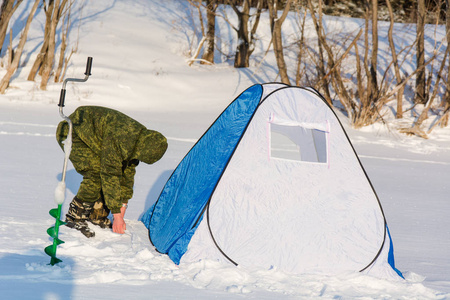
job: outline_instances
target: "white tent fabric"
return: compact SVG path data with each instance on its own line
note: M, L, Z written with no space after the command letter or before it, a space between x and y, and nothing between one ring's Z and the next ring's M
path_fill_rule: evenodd
M208 259L232 262L244 267L257 266L268 269L273 268L292 273L313 273L336 274L344 272L364 270L387 276L396 275L387 263L389 244L383 212L377 198L343 129L333 112L321 98L307 89L291 88L277 84L264 86L264 97L249 124L242 138L219 181L207 207L206 213L194 234L180 263ZM292 145L288 150L281 154L278 148L284 142ZM373 263L379 257L383 262Z

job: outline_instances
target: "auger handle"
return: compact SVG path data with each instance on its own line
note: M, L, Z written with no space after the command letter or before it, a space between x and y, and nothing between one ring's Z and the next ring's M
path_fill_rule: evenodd
M71 81L78 82L83 82L87 81L90 75L91 75L91 71L93 59L92 57L88 57L87 59L85 75L85 78L81 79L73 78L68 78L64 80L60 95L60 100L58 105L60 108L64 107L65 98L66 92L66 86L67 82Z
M81 79L73 78L68 78L64 80L60 95L60 100L58 105L59 107L59 113L62 118L66 121L68 122L69 126L68 138L72 136L72 129L73 125L72 122L68 116L64 115L63 109L65 100L66 90L66 85L68 81L80 82L84 82L88 80L88 79L91 74L92 63L93 59L92 57L88 57L87 61L86 66L85 78ZM68 153L66 153L63 168L62 174L62 178L61 182L65 183L65 177L67 168L68 160L68 155L70 155L70 149ZM70 140L70 144L71 146L71 142Z
M64 104L66 91L65 89L61 89L60 96L60 98L58 106L60 107L64 107Z
M84 73L86 76L90 76L91 74L92 63L93 59L92 57L88 57L87 60L86 68L86 72Z

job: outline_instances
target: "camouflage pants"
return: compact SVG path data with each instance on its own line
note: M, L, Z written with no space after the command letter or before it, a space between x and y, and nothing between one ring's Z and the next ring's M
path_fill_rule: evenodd
M75 169L83 178L78 191L76 197L83 202L95 202L102 198L100 171L100 157L93 152L76 134L73 134L72 139L72 149L69 157Z
M110 212L105 203L101 187L100 170L100 158L75 134L72 135L72 148L70 156L70 159L75 169L83 178L76 196L76 198L83 202L94 203L92 211L89 216L89 220L93 221L106 219Z

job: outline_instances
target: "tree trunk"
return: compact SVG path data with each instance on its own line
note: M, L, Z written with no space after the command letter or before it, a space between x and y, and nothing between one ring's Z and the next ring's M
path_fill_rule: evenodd
M248 28L248 24L250 9L249 5L248 0L244 0L243 6L242 7L242 11L238 11L237 7L234 3L233 5L237 14L239 22L237 34L238 34L238 43L236 51L234 67L237 68L244 68L249 67L249 42L248 38L249 34Z
M428 102L417 119L412 128L404 128L399 131L411 135L416 135L424 138L428 138L427 134L421 129L423 123L428 117L428 113L439 90L438 86L444 69L446 60L449 53L449 47L447 46L442 63L438 72L435 84L435 87L429 101ZM434 127L434 125L429 129L428 134L431 132ZM443 121L443 120L438 121L440 122L436 122L436 124Z
M328 80L324 78L326 74L325 67L325 60L323 52L322 38L318 38L318 45L319 61L317 66L316 66L318 74L318 79L320 84L317 88L321 90L324 94L326 100L331 106L332 104L331 97L329 89L329 84ZM316 30L318 37L321 36L321 32L323 31L322 20L322 3L323 2L319 1L319 18L318 22L314 22L314 26ZM311 0L308 0L308 4L311 14L315 14L314 8L313 8Z
M208 62L212 64L214 63L214 57L215 35L215 12L217 7L216 0L206 0L207 16L207 28L205 44L204 51L202 57L203 60Z
M426 14L425 5L425 0L418 0L417 30L417 69L424 65L425 61L424 33L425 21ZM416 92L414 102L424 104L426 103L426 71L424 67L416 74Z
M64 12L65 7L68 1L64 0L61 6L60 11L63 16L62 26L61 31L61 40L60 53L58 65L55 73L54 82L57 83L63 81L64 73L62 73L63 68L65 64L67 64L69 60L64 57L66 57L67 39L69 33L69 29L71 26L70 17L71 19L71 10L73 3L74 5L75 0L70 0L66 12ZM72 55L72 51L70 55Z
M340 68L336 64L333 56L333 52L331 48L328 44L325 38L325 34L322 28L318 33L318 39L320 39L320 42L327 53L329 66L331 71L332 76L331 83L342 104L345 108L347 112L352 123L353 123L355 114L355 104L351 99L346 89L344 84L340 72ZM317 18L313 12L311 16L316 27L319 27ZM312 4L309 0L310 9L312 10Z
M390 5L390 0L386 0L386 3L388 7L390 19L390 25L388 33L388 37L389 43L391 50L393 61L394 68L397 84L400 84L402 80L398 63L397 52L396 54L395 46L393 38L394 16L391 4ZM399 119L403 117L403 107L402 103L403 99L404 88L402 87L397 94L397 109L396 118Z
M231 5L237 16L239 21L239 26L236 30L238 35L238 43L235 58L234 68L239 68L248 67L249 63L250 57L254 50L254 36L256 32L259 22L260 17L262 10L263 0L258 0L257 7L257 11L254 20L253 28L249 31L250 19L250 0L244 0L242 4L242 11L239 11L237 1L227 1L228 4Z
M61 44L60 49L60 53L58 65L55 73L54 80L55 83L62 82L61 75L62 69L64 64L64 60L65 52L67 45L67 37L69 24L67 24L67 26L66 30L62 29Z
M56 36L56 28L60 19L63 10L68 0L54 0L54 7L53 12L51 15L51 20L48 39L49 39L47 53L42 63L42 71L40 89L42 90L46 90L47 86L51 73L53 69L55 53L56 43L55 44Z
M45 6L46 2L44 0L44 8L46 12L46 20L44 38L43 44L39 53L37 56L28 76L27 80L34 81L37 72L45 78L41 78L41 89L45 89L53 67L53 63L55 52L56 28L58 24L68 0L49 0L48 6Z
M369 34L370 12L370 5L369 0L365 0L364 2L365 16L364 39L364 51L363 64L366 76L367 83L366 84L366 89L363 93L362 92L363 96L360 100L362 104L362 106L368 106L369 101L372 82L370 79L369 58Z
M278 18L278 0L268 0L269 11L272 36L274 51L277 64L279 71L281 82L290 85L290 81L287 72L287 66L284 58L282 38L281 29L283 23L286 18L289 11L292 0L287 0L282 16Z
M27 79L29 81L34 81L36 75L42 63L47 52L48 46L48 39L45 39L40 51L36 58L36 59L31 69Z
M378 42L378 29L377 25L378 15L378 0L372 0L372 53L371 57L370 76L371 85L370 86L370 96L369 98L371 102L376 102L378 97L377 69Z
M24 48L27 39L27 35L33 18L35 14L39 4L40 0L36 0L27 19L26 25L25 26L18 46L13 60L10 66L8 67L7 72L0 82L0 94L4 94L7 87L8 87L10 79L17 69L19 65L20 58Z
M1 55L3 43L4 43L9 22L12 16L16 10L23 1L24 0L3 0L2 5L1 3L0 20L0 55Z
M442 73L445 65L446 59L449 53L449 47L448 45L439 71L436 78L435 87L429 101L428 102L426 106L423 110L413 127L414 128L420 129L420 127L424 121L428 118L428 113L438 92L439 88L438 88L440 80L442 77Z
M300 31L301 35L300 36L300 40L296 43L298 43L298 48L297 65L296 76L296 80L295 82L296 86L300 86L300 82L304 73L304 69L302 70L303 59L305 43L304 41L305 31L305 26L307 10L305 8L303 11L303 16L301 19ZM300 12L299 14L299 19L300 17Z
M447 79L446 83L445 100L442 104L443 106L450 107L450 63L449 61L447 72ZM446 35L447 45L450 45L450 4L447 0L446 7ZM443 126L447 126L448 124L448 113L443 121Z
M43 62L48 52L49 41L49 37L51 24L51 18L53 11L54 5L54 1L52 0L49 3L48 7L44 7L46 15L46 22L44 32L44 41L40 51L36 58L36 59L32 67L28 76L27 80L32 81L34 81L36 75L40 69ZM45 6L45 2L44 0L44 4Z
M357 43L355 43L354 46L355 50L356 62L356 70L357 88L358 96L361 102L364 97L364 93L362 81L361 62Z
M12 64L14 57L13 40L13 31L11 27L10 30L10 34L8 50L8 66Z

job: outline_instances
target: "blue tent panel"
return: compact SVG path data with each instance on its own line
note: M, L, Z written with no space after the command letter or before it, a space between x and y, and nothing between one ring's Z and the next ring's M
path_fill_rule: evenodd
M150 240L159 252L168 254L174 262L178 263L181 257L185 253L188 244L193 234L206 205L218 181L233 152L258 105L262 95L263 90L261 85L254 85L242 93L236 100L232 102L182 160L167 182L156 204L143 216L143 220L149 230Z
M401 272L402 271L398 270L395 266L394 251L394 249L393 244L389 229L387 225L386 224L386 228L388 235L390 243L389 247L388 262L389 264L392 268L398 275L404 279L404 277Z

